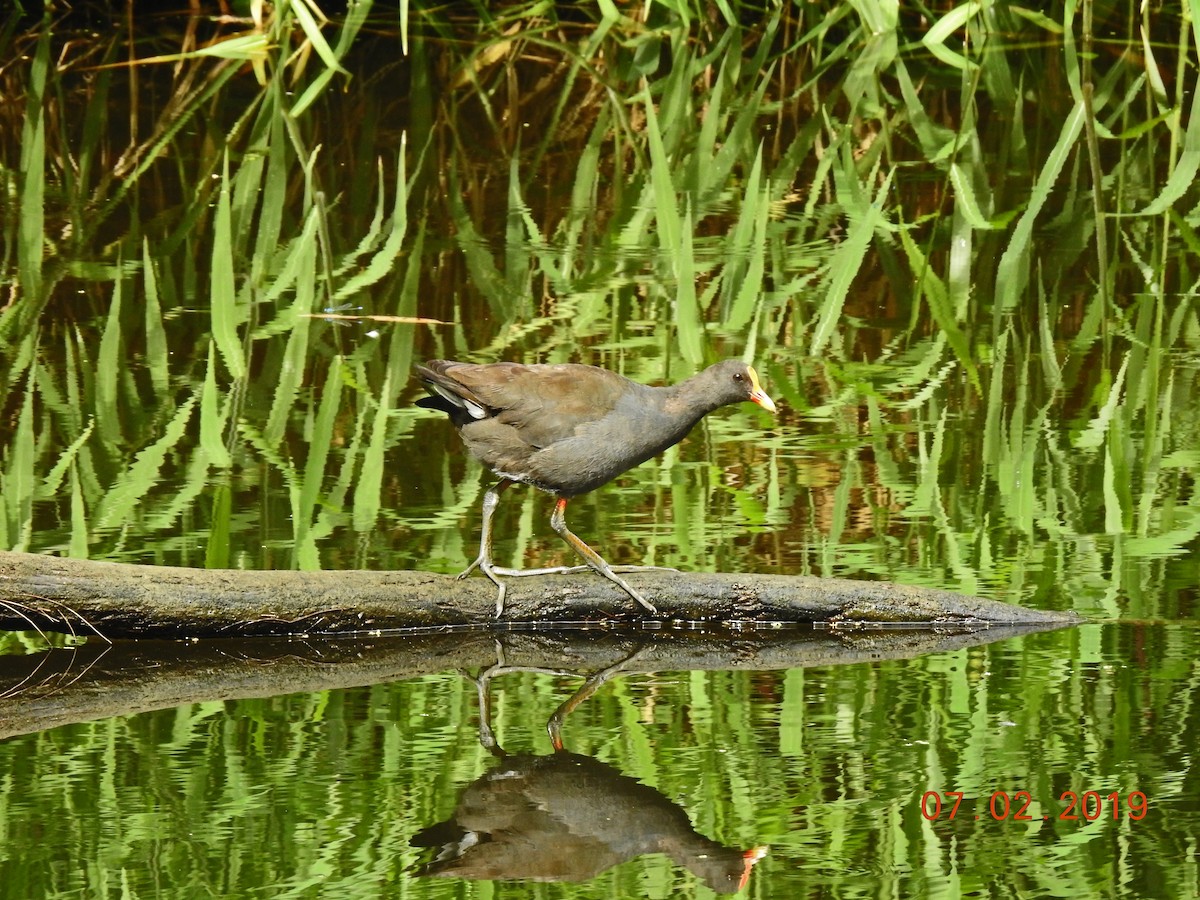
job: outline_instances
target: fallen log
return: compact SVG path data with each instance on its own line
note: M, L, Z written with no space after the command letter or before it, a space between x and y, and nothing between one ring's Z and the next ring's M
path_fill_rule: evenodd
M452 576L421 572L215 570L123 564L0 551L0 627L78 633L95 632L108 637L190 638L247 635L343 635L468 626L498 629L541 627L687 628L712 623L733 629L774 628L803 623L820 623L839 628L883 624L976 628L1000 624L1067 625L1083 621L1075 613L1035 610L933 588L807 576L688 573L663 570L629 576L660 607L660 618L650 617L619 588L589 573L510 578L504 618L494 619L496 589L485 577L458 580Z

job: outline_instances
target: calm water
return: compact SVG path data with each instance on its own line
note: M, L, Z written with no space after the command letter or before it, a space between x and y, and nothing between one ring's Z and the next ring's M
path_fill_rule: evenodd
M575 20L515 19L531 40L429 10L405 57L392 13L375 13L342 61L353 74L286 121L320 68L260 85L253 66L201 58L131 71L104 62L176 51L188 26L211 38L243 26L169 16L128 33L98 10L48 26L11 18L0 32L3 175L0 329L0 548L167 566L460 571L475 555L485 474L442 417L416 408L412 364L428 358L587 362L660 384L723 356L751 357L781 413L731 407L709 417L684 443L571 505L571 526L613 561L692 570L834 576L934 586L1090 617L1084 626L1028 635L793 631L774 634L479 631L333 642L117 642L0 631L0 898L387 897L754 897L1190 897L1200 895L1200 403L1200 313L1192 190L1183 185L1170 219L1136 216L1169 178L1165 112L1117 127L1111 98L1148 93L1122 46L1103 59L1105 201L1113 210L1112 300L1101 297L1083 140L1057 155L1068 91L1037 95L1075 52L1027 18L991 35L982 80L994 128L974 121L967 81L929 56L916 32L888 51L852 16L834 17L820 49L806 3L775 25L720 29L649 3L647 29L619 23L587 45ZM550 498L514 488L496 515L496 562L545 566L573 560L549 526ZM1009 252L1028 209L1038 226L1024 252ZM962 132L952 175L936 142ZM658 119L648 120L642 79L653 86ZM297 29L271 46L299 46Z
M1021 896L1095 895L1183 896L1179 874L1193 866L1200 807L1189 763L1195 747L1195 644L1192 629L1175 626L1092 625L909 658L755 671L634 672L615 677L564 719L562 754L553 754L544 724L580 680L546 673L494 670L488 682L497 755L480 744L477 683L452 671L338 689L259 697L263 647L209 646L206 659L186 672L189 648L168 644L112 650L123 662L73 659L54 684L28 690L26 713L80 721L3 740L3 896L296 896L510 897L711 896L714 886L734 886L745 849L767 847L746 888L749 896L952 896L1014 890ZM361 669L320 672L317 657L336 658L339 649L294 646L285 679L358 678L413 658L402 643L358 648ZM511 670L534 664L559 638L512 635L496 644L486 636L463 637L422 652L483 661L501 649ZM106 701L136 706L161 689L174 698L218 690L228 696L99 719L72 700L92 680L107 682ZM755 654L802 663L814 646L811 634L753 644ZM609 651L637 670L639 656L672 650L608 635ZM844 652L888 657L887 636L845 640ZM169 674L120 682L133 658ZM922 817L921 800L931 790L947 799L937 819ZM713 652L690 638L665 638L676 649ZM1092 792L1087 816L1069 803ZM550 875L580 884L537 884ZM951 791L964 795L953 820Z

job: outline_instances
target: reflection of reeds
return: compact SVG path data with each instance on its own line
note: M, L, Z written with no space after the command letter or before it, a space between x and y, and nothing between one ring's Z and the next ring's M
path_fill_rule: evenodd
M635 561L710 567L755 565L919 578L963 588L1049 594L1068 565L1057 554L1161 561L1195 546L1200 527L1195 498L1197 344L1195 204L1200 115L1185 104L1196 47L1155 44L1153 23L1098 22L1082 55L1081 22L962 5L931 24L855 4L801 4L760 11L729 4L580 9L512 4L470 16L410 9L407 55L365 2L343 23L297 18L214 26L191 18L177 39L162 31L66 41L49 25L0 31L4 102L0 105L1 285L0 546L211 564L300 565L434 564L461 569L478 486L406 405L414 357L574 359L611 366L643 381L672 381L717 356L746 354L816 435L798 436L796 413L770 438L742 418L705 426L720 448L715 465L695 441L628 476L633 487L581 511L589 533L638 531ZM552 561L530 496L506 553ZM362 323L337 329L319 315L347 303L363 309ZM1114 570L1092 600L1115 612L1124 576ZM137 58L138 109L121 109Z

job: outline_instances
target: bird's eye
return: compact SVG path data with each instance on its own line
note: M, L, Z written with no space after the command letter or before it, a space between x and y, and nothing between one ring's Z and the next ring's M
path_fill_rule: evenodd
M742 373L738 372L739 373L734 373L733 377L735 381L743 381L744 377Z

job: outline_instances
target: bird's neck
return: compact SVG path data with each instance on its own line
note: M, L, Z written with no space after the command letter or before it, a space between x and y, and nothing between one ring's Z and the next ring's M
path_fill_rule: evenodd
M709 391L697 390L694 383L703 378L704 372L672 386L653 389L660 392L661 407L666 414L677 421L685 421L694 426L701 418L723 405Z

